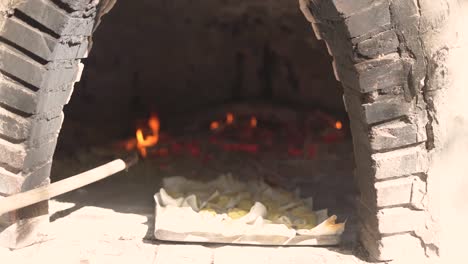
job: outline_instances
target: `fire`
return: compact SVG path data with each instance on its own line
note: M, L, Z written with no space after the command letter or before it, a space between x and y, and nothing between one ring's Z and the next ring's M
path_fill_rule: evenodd
M229 125L233 123L234 121L234 115L231 113L227 113L226 118L226 123Z
M220 126L219 122L215 121L213 121L210 125L210 129L213 130L217 130Z
M336 121L335 123L335 127L337 130L341 130L343 127L343 125L341 121Z
M148 124L151 129L154 135L155 134L159 134L160 127L160 123L158 117L156 115L152 115L154 116L151 116L148 122Z
M257 121L256 117L252 116L254 117L251 117L250 121L250 125L252 128L256 128L257 126Z
M137 144L137 148L139 151L142 157L146 157L147 156L147 152L146 148L149 147L153 146L157 144L159 140L159 134L160 124L159 120L157 116L153 115L148 121L148 125L152 132L152 135L149 135L145 138L144 134L142 129L137 129L136 134Z

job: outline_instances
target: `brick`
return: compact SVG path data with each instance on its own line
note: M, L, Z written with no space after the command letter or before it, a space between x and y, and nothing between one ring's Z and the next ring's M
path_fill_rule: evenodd
M73 40L66 40L53 38L53 37L36 29L16 18L13 17L6 20L2 33L3 38L25 49L39 57L47 61L62 59L74 59L84 54L77 54L82 51L81 49L81 45L87 46L87 41L81 38L76 38Z
M36 98L35 93L22 86L18 84L4 79L5 80L0 80L0 103L7 106L25 113L33 113L36 104L35 102Z
M2 64L0 66L3 71L24 81L39 88L40 88L44 78L46 70L44 66L26 57L12 51L4 46L0 49L0 59L2 60Z
M30 132L28 136L28 146L36 146L40 144L43 138L47 138L51 135L58 135L64 119L63 112L61 115L57 117L50 120L45 119L35 120L31 122Z
M349 58L353 57L353 45L351 41L346 36L347 33L345 25L339 24L333 24L333 26L325 23L316 23L317 30L320 30L320 34L322 39L326 40L327 45L329 49L333 55L335 60L339 60L342 58ZM342 63L342 61L339 62Z
M381 89L390 88L396 86L402 86L407 75L404 71L404 65L398 54L393 53L379 58L366 61L355 65L355 67L357 74L359 87L355 87L361 92L369 92Z
M38 94L38 99L37 106L34 113L42 113L47 111L51 109L56 109L56 108L60 109L68 102L71 95L73 91L73 84L69 84L61 89L54 91L49 91L43 92Z
M94 7L99 2L95 1L87 0L58 0L63 3L73 10L80 11Z
M411 200L411 196L413 183L417 177L410 177L408 178L401 178L393 180L389 180L375 183L377 203L377 206L380 207L390 206L404 204L409 204Z
M57 88L61 88L75 82L80 71L79 60L75 60L73 61L65 61L58 63L51 62L46 65L47 68L46 79L45 83L43 85L49 89L47 90L57 90Z
M26 151L23 145L11 143L0 138L0 165L6 169L13 172L18 172L22 169L24 162L26 158Z
M310 1L310 9L314 16L315 17L321 20L331 20L335 21L341 19L349 17L357 13L361 13L363 10L367 9L374 4L375 6L375 2L381 3L383 1L367 0L356 0L352 2L344 0L332 0L330 1Z
M77 36L90 36L92 33L94 23L94 19L93 17L85 19L72 17L62 9L55 5L52 1L44 0L28 0L19 5L17 9L57 34L57 35L64 36L72 35Z
M78 64L62 65L58 65L52 64L44 66L26 57L3 46L0 50L0 58L2 61L1 70L39 89L50 89L68 84L75 80L78 72Z
M361 11L350 16L345 19L345 23L347 26L350 38L354 38L360 36L370 34L375 34L384 30L390 27L391 23L389 4L389 0L385 0L381 1L373 1L371 5Z
M426 172L428 168L428 160L427 151L423 145L402 149L397 150L386 153L377 153L372 155L372 159L374 162L375 177L379 180L386 179L394 177L399 177L414 174Z
M403 96L395 96L385 100L380 100L373 102L367 103L363 103L359 96L355 95L351 93L345 93L346 104L348 107L348 113L357 117L367 124L372 124L390 120L407 115L411 114L413 111L413 104L406 101Z
M358 63L353 66L346 66L346 64L338 62L337 68L340 79L347 87L361 93L365 93L397 87L404 87L408 76L407 70L404 62L400 58L398 54L392 53L392 54Z
M5 140L0 138L0 165L4 168L11 172L15 173L19 173L21 170L25 173L29 173L37 167L42 165L51 160L54 153L58 135L54 135L53 137L48 139L48 141L37 147L29 149L26 148L24 144L14 144Z
M399 42L396 33L392 30L390 30L376 35L369 39L361 42L357 44L357 51L359 55L364 56L370 58L375 58L379 56L386 55L392 53L397 52L399 46Z
M63 107L64 106L61 106L57 108L50 108L43 112L38 114L38 118L43 119L53 119L57 117L62 113Z
M356 180L360 190L361 190L360 196L363 203L367 205L368 208L375 210L382 208L399 205L404 206L409 206L414 203L419 206L413 206L417 209L423 209L425 200L424 200L426 192L426 183L417 176L412 176L377 182L376 183L372 173L370 173L366 169L356 168Z
M51 120L43 119L36 120L34 115L28 118L26 118L10 112L0 107L0 134L6 137L6 138L14 143L17 143L27 141L28 147L32 143L36 142L42 138L50 134L58 134L62 124L63 120L63 114Z
M51 160L34 171L26 174L21 173L15 174L0 168L0 195L4 196L6 195L10 195L29 190L36 188L43 185L48 181L50 175L52 162Z
M21 190L22 192L30 190L50 183L50 176L52 164L52 160L50 160L50 161L38 168L32 172L27 174L22 174L24 181L21 186Z
M89 39L87 38L85 38L80 46L78 52L77 50L77 54L76 58L81 58L79 59L86 58L87 58L89 54Z
M4 109L4 108L0 107L0 135L2 135L10 140L14 141L18 141L20 142L25 140L28 136L29 132L29 128L30 122L26 118L22 117Z
M397 120L372 127L370 132L371 136L370 143L372 149L376 151L381 151L398 148L426 141L427 138L426 134L425 127L418 124L414 124L408 123L404 121Z
M372 124L398 118L407 115L411 114L413 108L413 104L407 102L403 97L399 97L387 100L364 104L362 106L362 114L368 124Z
M321 21L330 20L336 20L342 17L342 15L337 12L336 7L334 1L305 1L309 3L309 9L312 14L314 18L317 22Z
M343 14L344 17L348 17L356 13L358 13L365 9L370 8L368 7L376 3L378 1L373 0L363 0L351 1L353 2L346 0L332 0L335 6L337 11L342 14Z
M368 93L363 94L364 99L363 100L368 103L378 102L381 101L385 101L397 98L405 98L407 102L409 102L413 101L413 99L406 90L405 87L397 86L393 87L391 87L380 90L376 90Z
M400 233L409 232L419 229L425 225L426 213L423 211L419 211L401 207L383 209L376 211L361 203L358 207L359 215L367 229L377 234L376 236Z
M10 172L5 170L2 168L0 168L0 196L4 196L14 194L20 192L22 184L23 184L24 180L24 178L19 175Z
M27 154L22 167L23 171L27 173L31 171L52 159L55 149L57 141L57 136L56 136L40 146L32 149L28 149Z
M0 103L18 111L29 114L38 114L43 113L52 109L59 109L56 115L52 116L52 118L60 115L62 107L68 102L73 91L73 84L71 83L66 85L61 88L60 87L50 91L42 91L34 92L23 86L13 81L7 80L0 80Z
M78 65L78 73L75 80L74 81L71 87L71 90L73 90L74 86L75 83L80 81L83 73L84 68L84 64L80 62Z
M418 261L416 262L401 262L404 263L424 263L426 262L421 262L425 255L425 253L420 240L410 234L401 234L384 237L379 239L374 236L365 228L361 228L360 235L361 241L367 250L371 258L371 261L390 261L396 259L400 261L406 260L409 261Z
M410 87L417 91L422 90L422 82L427 74L424 50L420 42L420 34L425 30L419 11L418 2L403 0L393 0L390 5L390 7L392 14L392 19L395 30L403 41L401 44L407 50L411 52L411 56L414 60L414 64L411 67L411 76L410 80L411 84Z
M412 207L421 210L423 210L427 209L427 183L421 180L413 182L411 199L410 202Z

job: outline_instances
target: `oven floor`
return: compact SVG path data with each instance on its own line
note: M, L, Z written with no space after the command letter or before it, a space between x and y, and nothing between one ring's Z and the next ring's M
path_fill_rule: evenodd
M151 167L153 163L144 162L131 173L122 173L62 196L50 202L50 213L51 223L43 242L24 249L4 253L13 259L4 263L54 263L54 259L59 263L78 263L82 264L105 263L113 264L124 263L192 264L265 263L271 264L296 263L332 264L367 263L362 260L362 252L356 244L354 235L356 227L354 219L348 219L347 229L342 246L329 248L313 247L269 247L212 245L173 243L162 242L153 240L154 216L154 205L153 196L159 183L158 179L134 178L134 174L138 174L145 170L152 171Z
M309 247L265 247L183 244L158 242L151 239L153 220L153 205L142 190L141 186L129 184L125 185L111 179L105 182L97 184L66 195L57 200L50 201L51 223L43 242L15 251L0 250L0 254L5 263L43 263L116 264L120 263L195 264L226 264L237 263L274 264L295 263L334 264L366 263L358 257L361 253L356 249L344 247L331 248ZM105 184L107 191L101 191Z

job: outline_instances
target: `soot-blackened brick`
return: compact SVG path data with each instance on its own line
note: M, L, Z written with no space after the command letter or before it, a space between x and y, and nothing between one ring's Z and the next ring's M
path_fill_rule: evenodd
M379 34L367 40L361 42L357 44L357 51L359 55L370 58L375 58L382 55L385 55L396 52L398 50L399 42L396 33L392 30L390 30Z

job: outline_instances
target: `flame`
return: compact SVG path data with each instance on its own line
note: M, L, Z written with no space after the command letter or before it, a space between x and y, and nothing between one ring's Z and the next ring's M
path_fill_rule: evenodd
M149 120L148 123L148 124L151 129L154 135L155 134L159 134L160 127L160 123L158 117L156 115L152 115Z
M234 121L234 115L231 113L227 113L226 118L226 123L229 125L233 123Z
M250 125L252 128L256 128L257 126L257 121L256 117L252 116L254 117L251 117L250 121Z
M136 134L137 144L137 148L139 151L142 157L146 157L147 156L147 152L146 148L149 147L153 146L157 144L159 140L159 135L160 123L158 118L156 115L152 115L148 121L148 125L152 132L152 135L148 135L145 139L142 129L137 129Z
M217 130L220 126L219 122L215 121L213 121L210 125L210 129L213 130Z
M341 121L336 121L335 123L335 127L337 130L341 130L343 127L343 125Z

